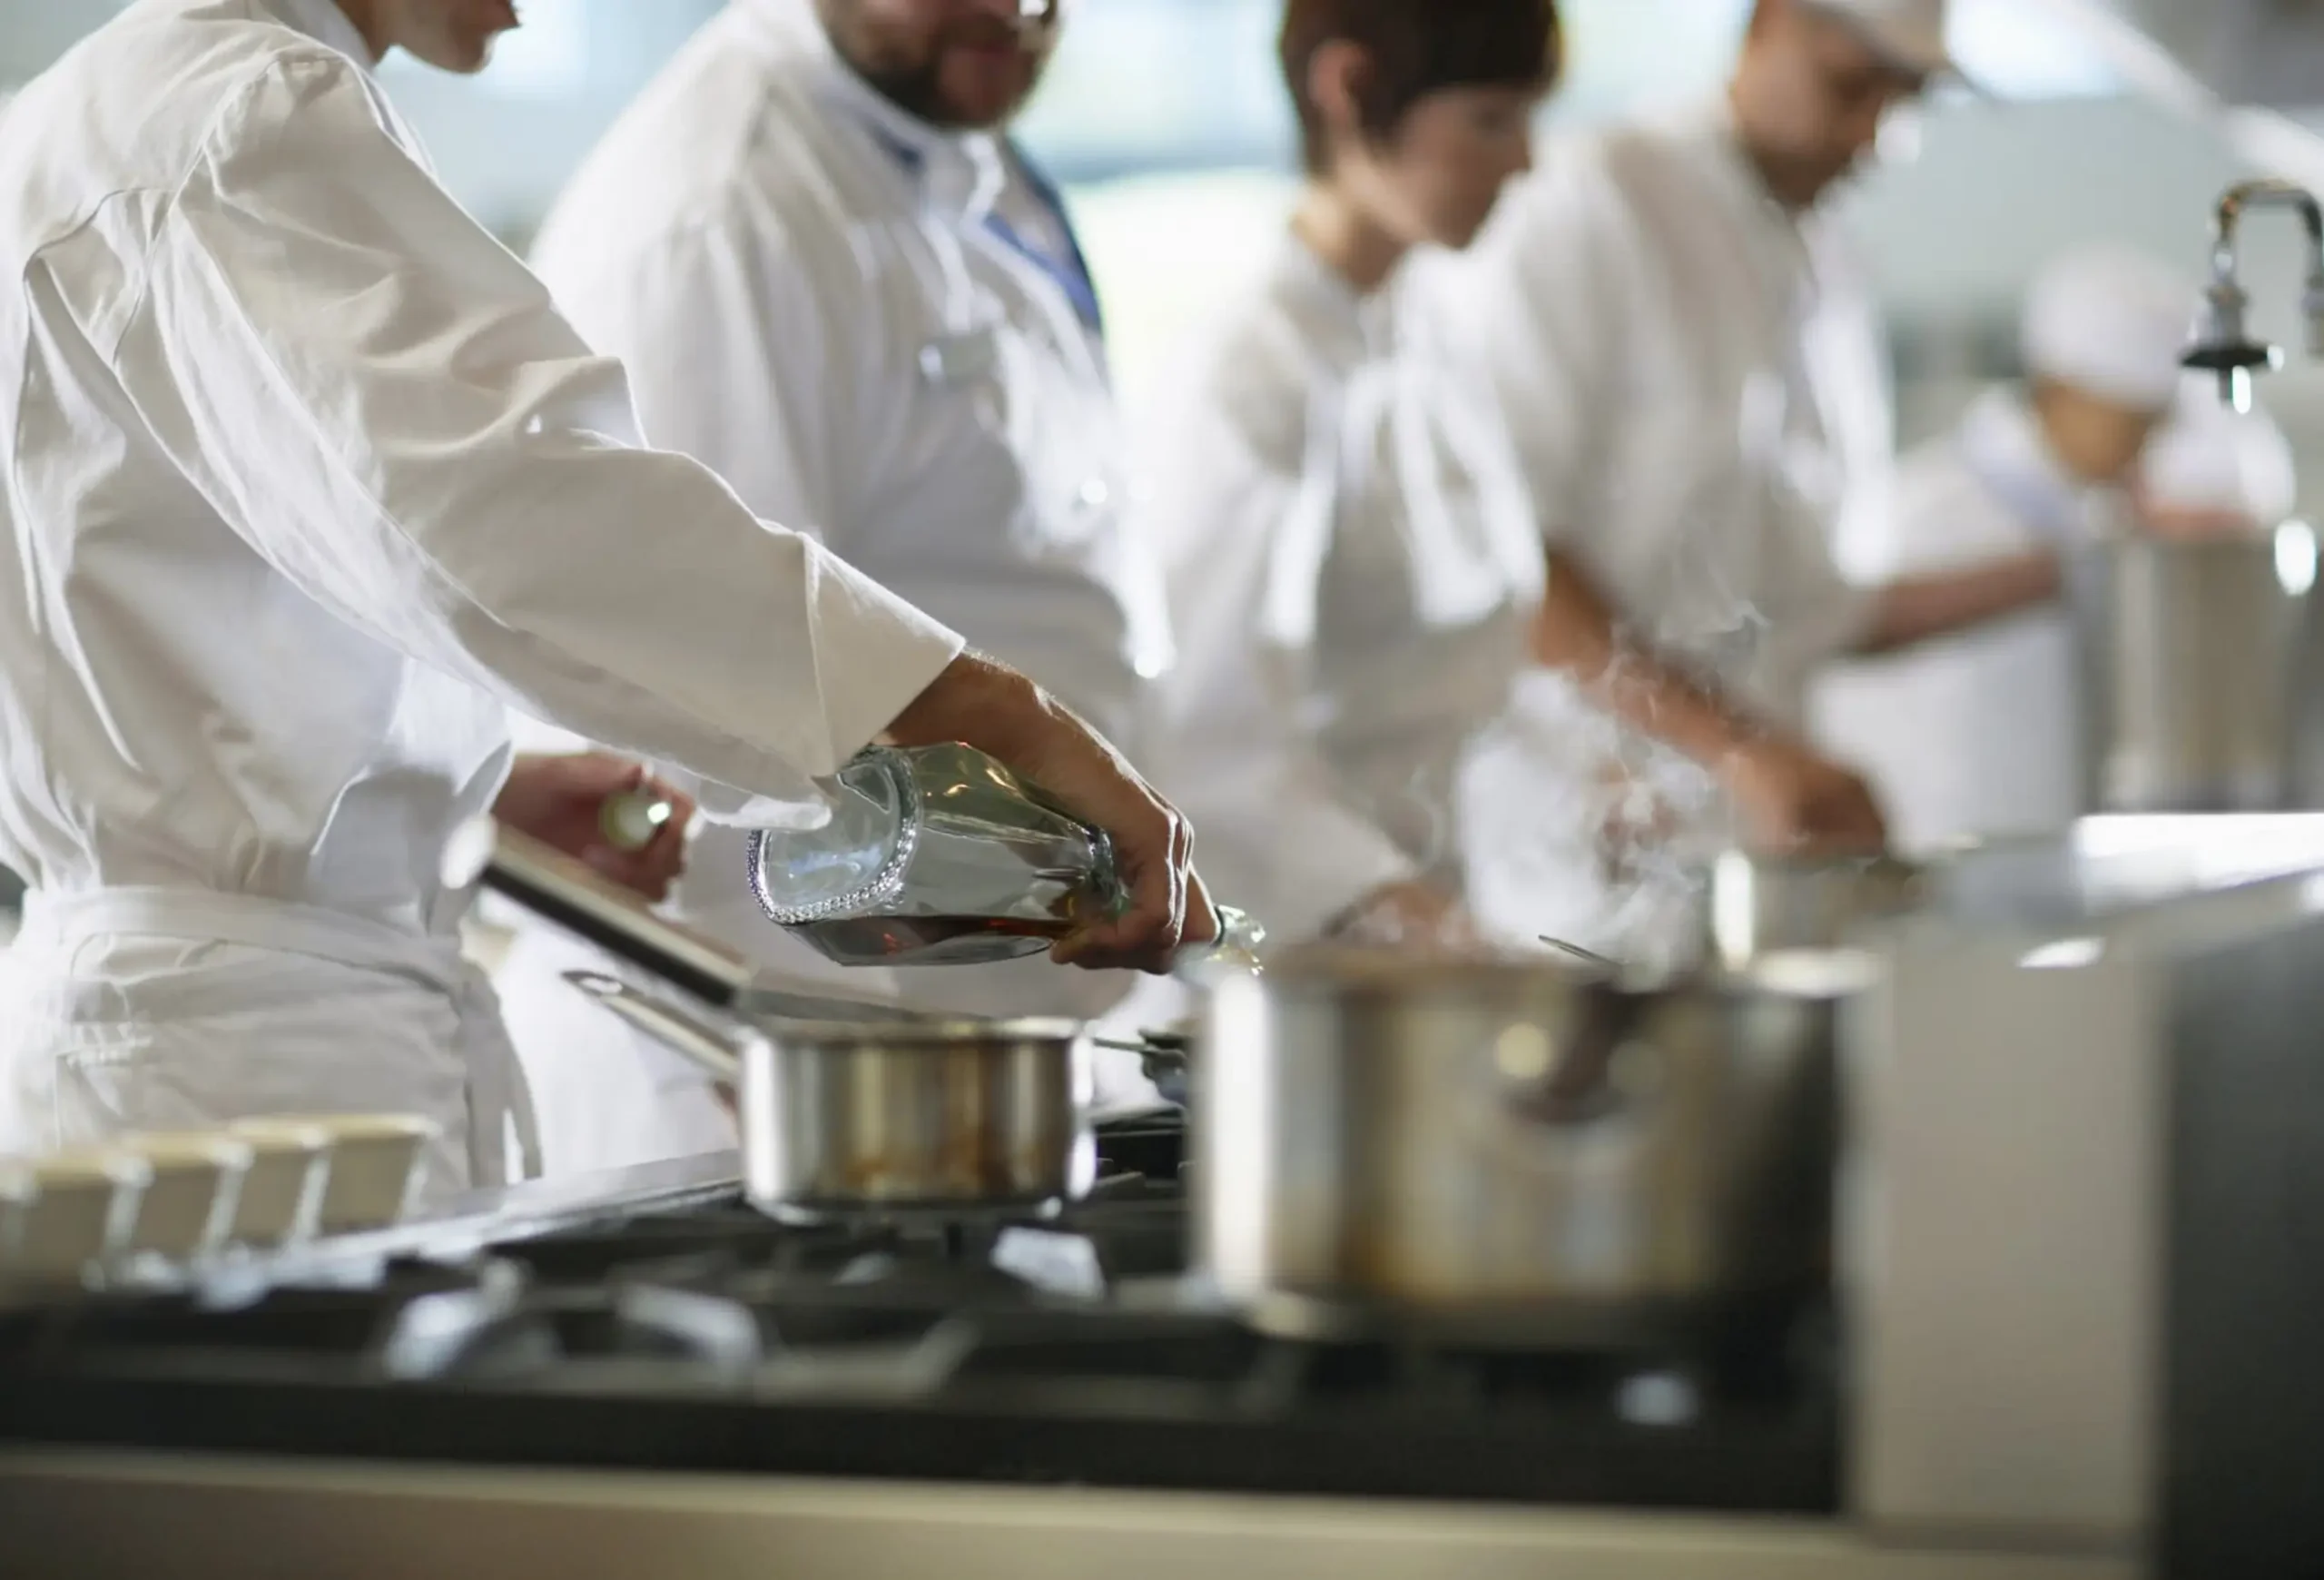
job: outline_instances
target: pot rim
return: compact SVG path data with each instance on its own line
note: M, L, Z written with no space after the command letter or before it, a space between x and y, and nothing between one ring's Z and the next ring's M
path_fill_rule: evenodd
M1720 870L1749 869L1753 874L1803 879L1828 878L1840 879L1892 878L1903 880L1923 879L1930 875L1930 863L1886 851L1826 854L1813 854L1755 850L1737 845L1719 852L1702 865L1702 871L1715 874Z
M1877 958L1866 950L1842 945L1827 948L1778 950L1732 969L1713 965L1664 976L1637 975L1555 958L1512 953L1443 956L1328 946L1286 956L1254 980L1263 991L1280 988L1295 993L1336 992L1365 998L1389 993L1431 996L1508 989L1581 994L1600 991L1631 998L1687 997L1825 1000L1847 997L1869 988L1877 976Z
M967 1045L1003 1043L1056 1043L1065 1052L1082 1042L1088 1032L1084 1022L1062 1017L1031 1017L988 1022L963 1017L916 1022L822 1022L768 1020L760 1023L761 1032L779 1047L794 1045L842 1050L848 1047L873 1045L911 1052L958 1052Z

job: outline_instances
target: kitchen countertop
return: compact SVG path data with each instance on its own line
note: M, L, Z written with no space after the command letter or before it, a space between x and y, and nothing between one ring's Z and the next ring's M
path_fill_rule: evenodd
M499 1574L579 1580L653 1570L714 1577L783 1572L870 1577L926 1572L1029 1580L1106 1571L1133 1580L1199 1571L1360 1580L1687 1580L1711 1573L1729 1580L2131 1580L2139 1567L2125 1552L2040 1553L1892 1545L1846 1519L1197 1493L1087 1485L1048 1486L590 1468L522 1462L444 1464L193 1449L160 1453L56 1442L0 1445L0 1570L32 1575L328 1573L357 1579L490 1567ZM424 1220L315 1247L304 1258L355 1271L381 1257L457 1258L487 1242L539 1234L621 1210L670 1210L732 1196L740 1160L730 1151L597 1175L469 1192ZM145 1379L133 1379L140 1411L171 1413Z
M853 1580L939 1574L958 1580L1183 1580L1187 1575L1265 1575L1282 1580L2137 1580L2143 1568L2132 1555L1894 1545L1844 1522L1756 1519L1103 1491L379 1466L330 1461L0 1450L0 1543L30 1561L14 1574L204 1580L260 1574L324 1574L352 1580L487 1572L507 1580L595 1580L662 1573L704 1580L803 1575Z

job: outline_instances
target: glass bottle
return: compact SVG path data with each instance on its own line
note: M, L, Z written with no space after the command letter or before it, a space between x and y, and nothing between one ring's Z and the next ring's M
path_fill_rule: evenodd
M834 961L850 965L958 964L987 963L1042 953L1083 923L1118 913L1127 903L1110 841L995 758L962 744L905 748L874 746L858 755L838 775L828 821L819 828L755 832L747 847L751 888L766 915Z

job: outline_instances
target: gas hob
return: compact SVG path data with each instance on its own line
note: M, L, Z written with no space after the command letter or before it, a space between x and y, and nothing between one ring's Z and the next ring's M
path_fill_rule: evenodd
M1051 1221L784 1226L760 1215L730 1185L640 1208L611 1203L533 1222L409 1242L393 1253L223 1267L179 1289L115 1292L0 1315L0 1445L313 1456L406 1463L1062 1486L1740 1512L1829 1513L1838 1502L1838 1409L1813 1320L1790 1329L1787 1342L1716 1358L1459 1350L1413 1338L1333 1344L1268 1338L1206 1299L1188 1275L1178 1127L1150 1120L1103 1134L1107 1172L1093 1196Z

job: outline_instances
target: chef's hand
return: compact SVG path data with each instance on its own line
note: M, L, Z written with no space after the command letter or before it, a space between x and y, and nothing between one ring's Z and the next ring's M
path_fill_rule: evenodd
M518 757L493 810L497 820L589 865L603 876L655 902L663 899L684 866L686 830L694 809L690 798L651 776L644 765L607 753L572 755L525 755ZM609 840L600 822L603 806L610 797L643 788L670 802L674 814L642 849L623 850Z
M1728 760L1723 777L1744 816L1753 843L1778 851L1818 854L1872 853L1886 847L1886 820L1870 786L1859 775L1817 755L1802 742L1778 735L1758 739L1736 750Z
M1039 785L1070 811L1110 836L1128 904L1118 917L1088 919L1051 952L1058 962L1096 969L1128 968L1164 973L1181 944L1210 942L1218 935L1216 911L1191 864L1193 832L1184 817L1146 783L1117 751L1075 716L1021 674L981 656L967 653L947 668L890 726L886 736L905 746L957 741L985 751Z

